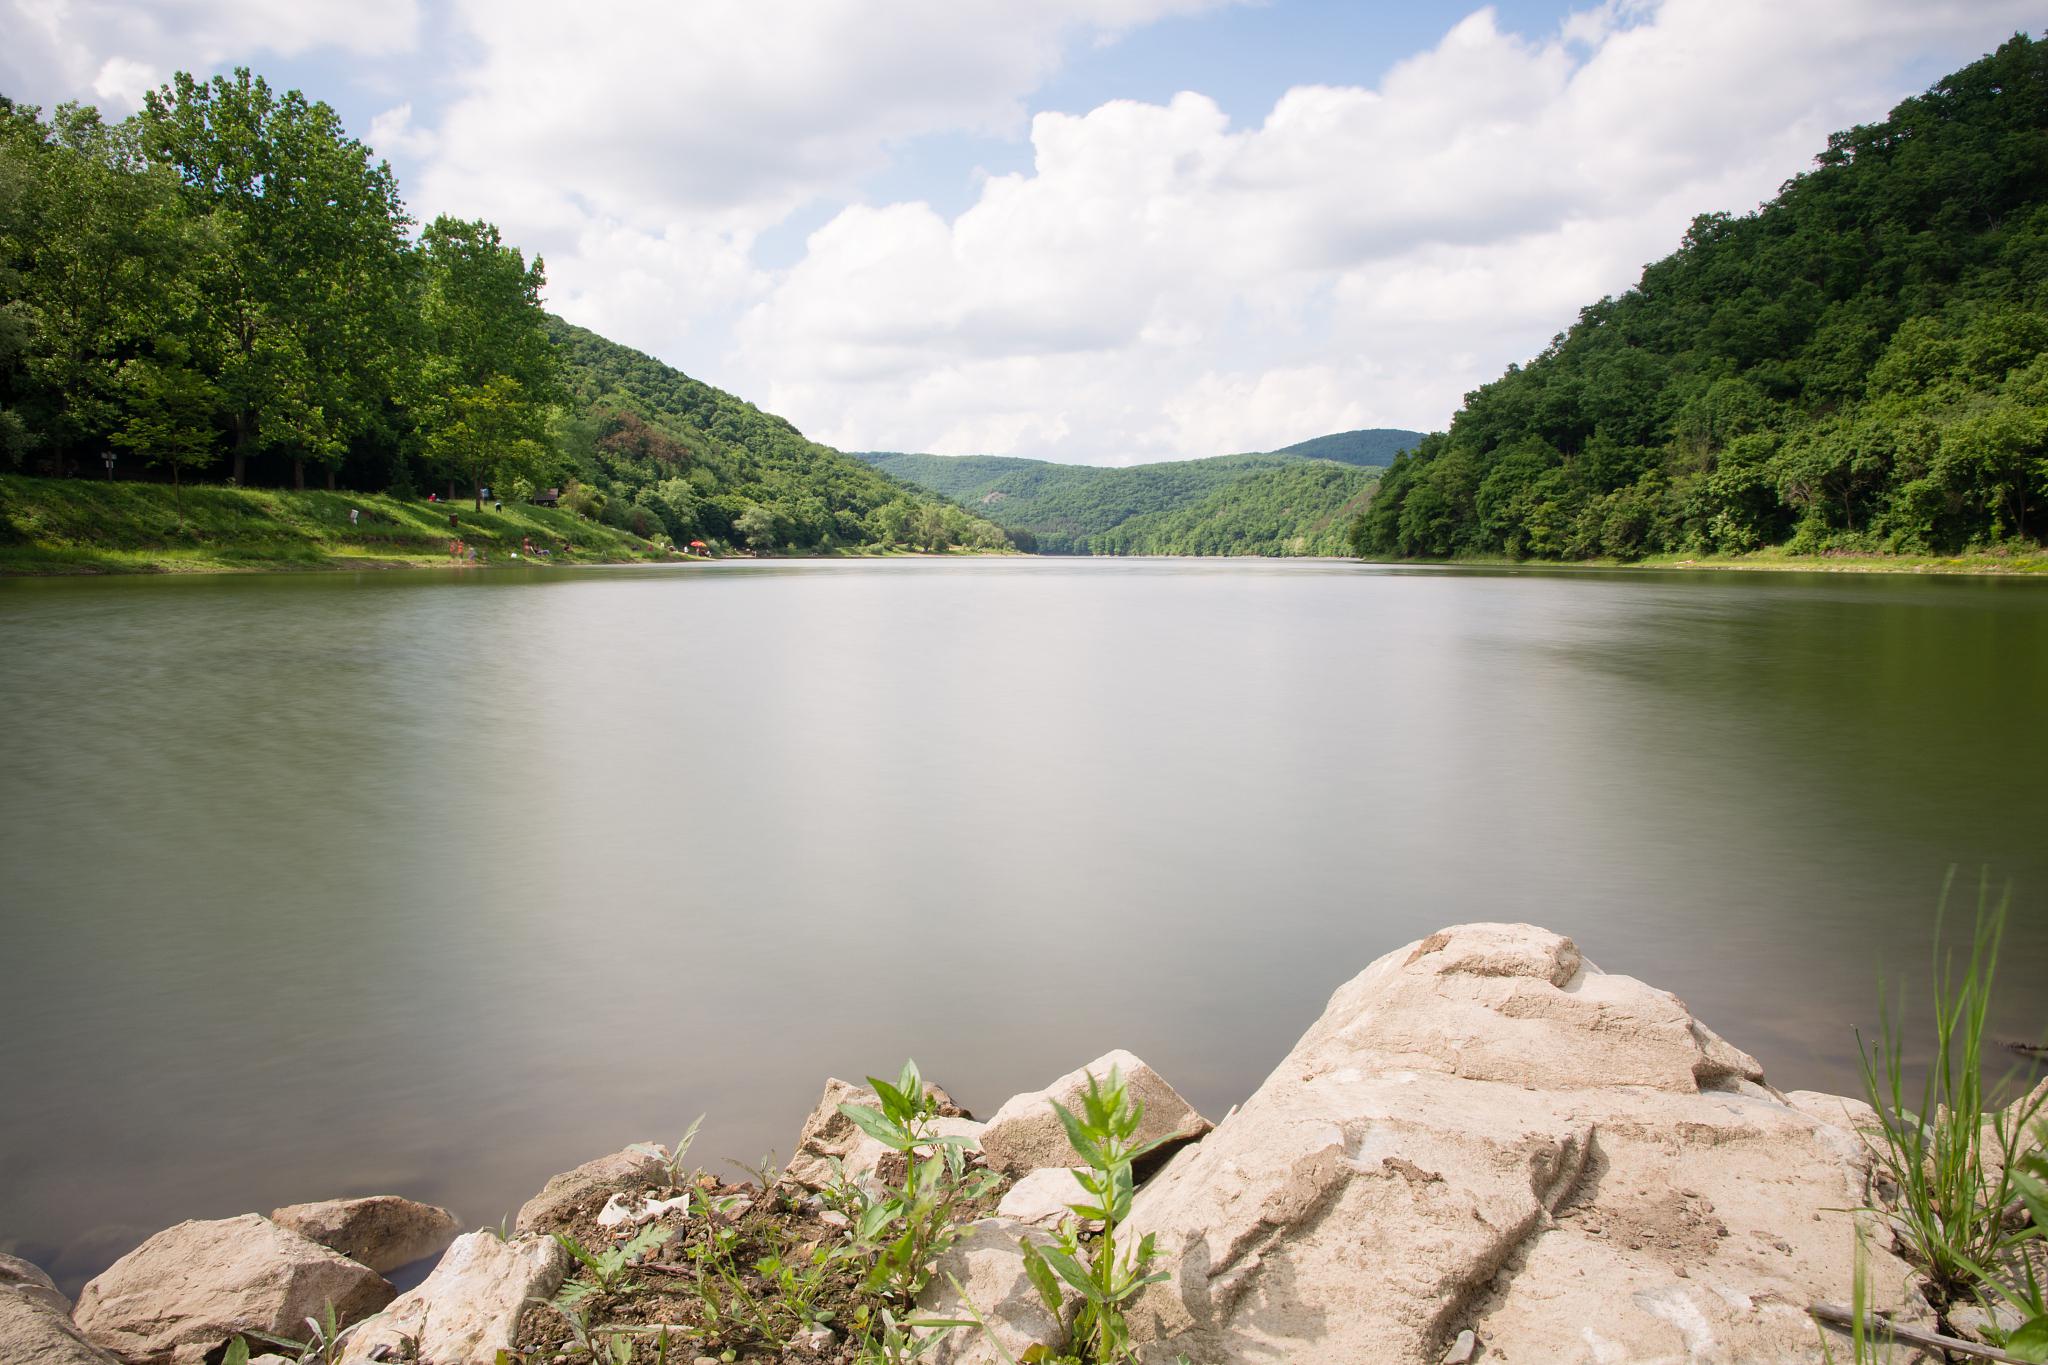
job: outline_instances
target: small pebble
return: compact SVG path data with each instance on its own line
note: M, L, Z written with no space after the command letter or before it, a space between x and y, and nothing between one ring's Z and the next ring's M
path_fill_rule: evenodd
M1452 1345L1442 1359L1442 1365L1467 1365L1475 1359L1478 1343L1475 1333L1468 1328L1460 1332Z

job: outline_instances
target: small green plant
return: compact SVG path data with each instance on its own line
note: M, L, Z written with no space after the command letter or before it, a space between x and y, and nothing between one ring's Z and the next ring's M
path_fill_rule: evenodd
M1025 1365L1062 1360L1112 1365L1132 1359L1125 1305L1146 1286L1171 1279L1169 1273L1151 1269L1158 1255L1150 1233L1131 1248L1119 1248L1119 1234L1128 1218L1135 1189L1132 1164L1164 1141L1138 1142L1144 1109L1115 1067L1104 1083L1089 1073L1079 1115L1056 1103L1052 1104L1073 1148L1088 1165L1074 1173L1087 1198L1068 1206L1072 1214L1057 1232L1055 1245L1021 1244L1027 1272L1050 1312L1059 1317L1063 1309L1062 1282L1083 1299L1073 1327L1074 1355L1057 1358L1040 1346L1025 1352ZM1101 1224L1091 1246L1083 1246L1085 1223Z
M230 1342L222 1358L220 1365L249 1365L250 1358L250 1349L247 1341L244 1337L237 1335Z
M683 1163L706 1116L700 1114L673 1145L666 1147L656 1142L642 1142L631 1144L628 1150L656 1157L663 1162L670 1187L680 1189L695 1172L684 1169Z
M2032 1362L2048 1362L2048 1287L2037 1268L2037 1255L2027 1242L2048 1242L2048 1121L2034 1129L2034 1150L2017 1161L2011 1176L2018 1204L2025 1214L2024 1225L2014 1230L2003 1265L1982 1268L1983 1285L1978 1292L1978 1300L1989 1313L2001 1300L2020 1317L2021 1323L1997 1342L2007 1353Z
M800 1332L828 1322L834 1314L818 1305L826 1289L831 1252L819 1247L793 1247L786 1228L768 1224L769 1248L751 1260L752 1272L768 1283L761 1292L750 1286L739 1228L727 1224L718 1202L701 1190L692 1191L693 1211L704 1230L702 1237L689 1240L684 1255L697 1269L694 1285L707 1325L715 1331L734 1323L780 1349Z
M910 1365L935 1352L954 1329L977 1325L974 1319L916 1318L899 1321L886 1306L861 1324L862 1332L856 1354L857 1365Z
M344 1327L339 1324L333 1302L327 1300L319 1318L309 1316L304 1320L311 1332L310 1338L303 1346L298 1357L299 1365L333 1365L338 1362L343 1345L359 1324L354 1324Z
M1898 1019L1886 1006L1882 1045L1874 1048L1859 1042L1866 1093L1881 1122L1870 1140L1880 1173L1898 1192L1892 1220L1910 1256L1926 1274L1940 1307L1963 1299L2040 1228L2014 1230L2004 1216L2019 1194L2017 1165L2039 1103L2001 1112L1991 1105L1983 1080L1983 1046L1997 963L2010 897L1992 903L1982 887L1968 965L1958 974L1953 951L1941 941L1949 889L1946 883L1937 913L1932 995L1935 1038L1917 1108L1908 1104L1908 1067Z
M905 1065L895 1084L873 1077L868 1078L880 1101L880 1108L843 1102L838 1108L865 1133L905 1158L901 1185L882 1184L873 1191L842 1181L837 1196L855 1217L853 1232L856 1245L872 1258L864 1287L902 1303L910 1303L929 1281L933 1262L959 1237L958 1209L992 1190L998 1179L992 1172L968 1172L965 1154L966 1139L936 1132L937 1108L913 1060Z
M622 1292L636 1286L631 1277L632 1263L644 1253L665 1242L673 1236L672 1230L657 1223L646 1228L624 1245L592 1252L574 1238L562 1233L555 1234L555 1241L585 1268L577 1277L565 1284L556 1298L557 1306L571 1306L595 1294Z

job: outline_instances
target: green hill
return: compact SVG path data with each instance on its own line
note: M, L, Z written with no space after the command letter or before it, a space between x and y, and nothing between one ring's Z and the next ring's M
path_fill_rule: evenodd
M1472 393L1449 427L1394 463L1353 537L1361 553L1390 556L1637 557L1655 552L1738 553L1776 545L1798 554L2028 552L2048 529L2048 45L2023 35L1895 109L1887 120L1835 134L1815 166L1753 215L1698 217L1678 251L1646 268L1636 289L1594 304L1537 359Z
M1293 461L1247 474L1187 506L1133 517L1091 540L1095 553L1141 555L1338 555L1348 552L1348 531L1354 519L1369 501L1381 472L1320 459Z
M1314 438L1285 447L1273 453L1311 459L1329 460L1352 465L1383 467L1390 465L1397 454L1412 449L1424 433L1402 429L1373 428L1339 433Z
M952 545L999 549L1008 540L996 526L847 454L808 440L790 423L637 351L551 316L546 329L560 361L562 385L576 414L558 438L565 456L584 484L602 494L596 515L624 528L666 529L679 540L698 537L764 549L806 549L867 544L908 544L937 549Z
M1362 466L1385 465L1395 453L1420 439L1420 433L1377 428L1322 437L1280 451L1118 467L1074 465L1011 457L868 452L858 456L882 471L950 499L1006 528L1021 547L1045 553L1336 553L1319 519L1328 511L1323 499L1336 485L1300 479L1252 480L1304 461ZM1313 483L1321 492L1301 502L1301 520L1274 519ZM1168 544L1229 545L1227 549L1133 549ZM1242 484L1248 503L1232 510L1229 489ZM1354 478L1345 485L1344 502L1365 485ZM1298 543L1324 546L1312 552L1285 548ZM1136 523L1129 535L1110 535Z

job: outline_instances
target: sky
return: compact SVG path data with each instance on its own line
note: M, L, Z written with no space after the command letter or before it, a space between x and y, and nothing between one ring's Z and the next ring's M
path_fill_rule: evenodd
M1356 427L1444 428L1465 393L1538 352L1590 302L1625 289L1705 211L1749 212L1809 165L1831 130L1882 118L1896 102L2041 21L2040 0L1507 0L1493 5L1272 0L332 0L0 0L0 93L45 106L76 99L122 115L177 69L207 74L242 65L327 103L394 168L413 215L486 218L546 262L552 310L787 417L815 438L843 448L993 453L1108 465L1259 450Z

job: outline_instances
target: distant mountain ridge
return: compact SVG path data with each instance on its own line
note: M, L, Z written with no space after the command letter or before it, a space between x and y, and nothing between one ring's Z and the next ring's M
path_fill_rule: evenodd
M1319 437L1276 451L1117 467L1076 465L1009 456L951 456L898 452L852 452L885 474L952 500L1005 528L1021 548L1060 554L1341 554L1342 534L1332 536L1330 518L1347 508L1343 518L1353 517L1382 467L1422 438L1420 433L1394 429L1368 429Z
M1421 440L1423 433L1404 429L1372 428L1337 433L1309 439L1277 450L1274 454L1329 460L1353 465L1385 467L1391 465L1395 456L1412 449Z

